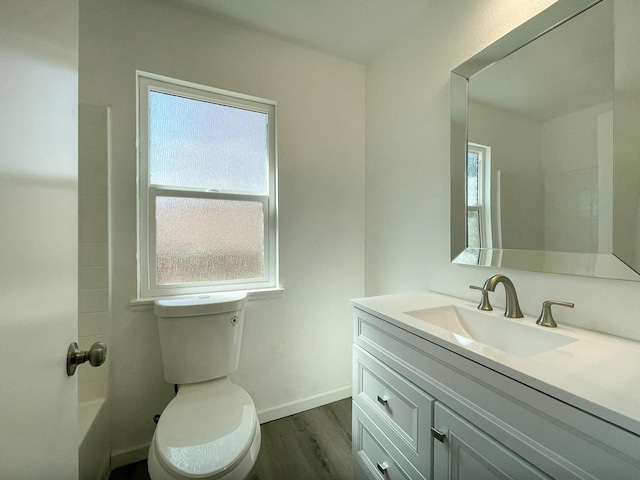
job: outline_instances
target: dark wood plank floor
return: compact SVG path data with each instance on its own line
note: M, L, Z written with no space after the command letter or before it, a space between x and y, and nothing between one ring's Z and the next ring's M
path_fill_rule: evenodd
M351 397L327 405L261 425L262 443L257 461L247 480L351 480L353 476L353 458L351 450ZM108 480L149 480L145 461L115 469L111 474Z

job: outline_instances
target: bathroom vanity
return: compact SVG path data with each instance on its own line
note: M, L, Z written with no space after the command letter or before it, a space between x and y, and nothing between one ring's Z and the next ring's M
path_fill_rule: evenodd
M500 311L478 312L476 303L433 293L411 293L354 299L353 398L353 446L357 476L373 479L556 479L640 479L640 343L561 325L554 330L535 325L535 318L508 319Z

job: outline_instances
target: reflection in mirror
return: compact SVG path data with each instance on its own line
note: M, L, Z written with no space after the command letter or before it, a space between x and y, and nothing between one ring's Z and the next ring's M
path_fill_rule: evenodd
M614 16L629 0L607 0L587 2L559 1L452 72L452 260L456 263L506 267L526 270L639 280L640 262L639 227L633 234L617 223L623 214L636 226L640 217L630 220L627 211L637 212L639 203L627 176L623 176L626 183L626 196L633 195L635 204L628 205L615 177L619 169L618 146L627 139L617 131L618 110L628 110L625 121L638 126L637 110L619 108L618 78L619 38L614 38ZM634 152L631 163L634 174L638 169L638 155ZM466 97L465 112L460 111L460 96ZM627 251L615 247L621 242ZM594 4L584 12L585 3ZM462 182L453 176L463 175ZM467 199L461 206L460 196ZM466 222L456 220L464 215Z

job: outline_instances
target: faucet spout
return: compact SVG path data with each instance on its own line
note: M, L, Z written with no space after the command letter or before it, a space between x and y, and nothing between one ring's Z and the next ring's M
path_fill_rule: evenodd
M496 274L489 278L485 283L483 288L487 291L493 292L498 284L502 283L505 289L506 299L506 307L504 315L511 318L523 318L523 314L521 312L515 287L510 279L504 275L500 274Z

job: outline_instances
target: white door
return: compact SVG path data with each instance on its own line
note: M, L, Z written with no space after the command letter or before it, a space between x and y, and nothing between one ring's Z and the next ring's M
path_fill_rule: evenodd
M0 0L0 478L70 480L78 476L77 433L77 376L67 377L65 367L66 351L71 342L77 340L77 114L78 0Z

